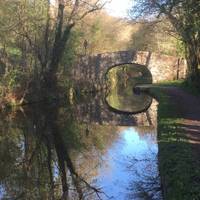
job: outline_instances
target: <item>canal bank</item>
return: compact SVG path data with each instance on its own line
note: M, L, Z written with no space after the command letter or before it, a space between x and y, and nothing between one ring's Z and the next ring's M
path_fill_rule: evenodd
M159 169L161 178L163 195L165 200L195 200L200 199L200 161L199 157L200 149L200 111L199 98L190 94L179 86L179 87L170 86L170 84L166 86L161 84L157 87L150 88L150 93L159 100L158 111L158 143L159 153L158 151Z

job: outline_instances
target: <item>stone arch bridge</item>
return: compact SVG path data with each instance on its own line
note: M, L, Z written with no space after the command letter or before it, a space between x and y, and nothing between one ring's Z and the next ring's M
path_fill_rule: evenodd
M146 66L150 71L152 75L153 82L155 83L160 81L173 80L184 78L186 74L186 65L185 60L177 57L142 51L128 50L130 51L123 51L108 53L99 54L88 56L81 56L78 61L73 71L73 75L74 80L80 82L80 83L84 82L88 82L93 84L94 86L98 86L99 84L103 84L105 80L104 76L110 68L125 64L139 64L138 67L141 65Z

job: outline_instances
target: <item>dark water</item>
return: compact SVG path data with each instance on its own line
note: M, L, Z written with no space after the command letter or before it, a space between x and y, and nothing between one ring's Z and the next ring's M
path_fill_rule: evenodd
M101 94L67 101L61 106L55 105L37 105L33 107L25 107L15 112L11 112L0 116L0 199L40 200L68 199L72 200L81 199L93 200L98 199L115 199L119 200L130 199L161 199L160 185L160 181L158 173L156 131L157 103L149 97L151 104L148 110L137 114L126 114L113 112ZM139 106L138 111L143 109ZM142 105L146 104L141 102Z

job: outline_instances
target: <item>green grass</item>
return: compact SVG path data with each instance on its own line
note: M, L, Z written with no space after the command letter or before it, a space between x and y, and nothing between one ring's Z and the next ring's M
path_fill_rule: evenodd
M158 141L159 151L158 155L159 161L159 168L160 172L164 198L166 200L200 200L200 168L199 155L195 155L192 150L195 145L189 143L182 128L182 122L181 113L178 106L174 104L168 96L159 87L157 88L151 88L150 91L159 101L158 112ZM166 83L171 86L175 84ZM163 86L167 84L159 84ZM175 83L176 85L180 83ZM181 87L181 85L178 86Z
M22 53L20 49L16 47L14 47L10 46L6 48L7 53L11 56L19 56L17 57L21 56ZM3 49L3 47L0 43L0 49Z
M157 83L153 84L156 86L181 86L184 82L184 80L176 80L172 81L164 81Z
M200 91L185 80L175 80L173 81L166 81L154 84L152 85L157 86L168 86L172 87L173 86L182 88L182 89L191 94L196 96L200 96Z

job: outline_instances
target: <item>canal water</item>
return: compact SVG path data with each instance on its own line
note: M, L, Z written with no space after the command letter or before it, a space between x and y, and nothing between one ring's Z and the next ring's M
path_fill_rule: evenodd
M144 200L148 199L157 200L162 200L161 194L157 155L158 151L157 140L157 102L149 96L145 94L134 94L132 89L133 84L131 74L131 70L125 70L129 77L122 78L120 72L113 72L118 82L113 78L110 82L109 90L105 94L85 95L70 99L60 105L55 104L47 105L37 105L30 107L24 107L12 112L1 114L0 127L0 199L41 200L52 200L61 199L76 200L80 199L93 200L100 199L129 200Z

